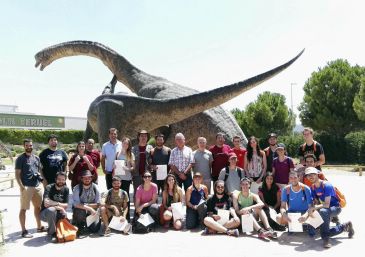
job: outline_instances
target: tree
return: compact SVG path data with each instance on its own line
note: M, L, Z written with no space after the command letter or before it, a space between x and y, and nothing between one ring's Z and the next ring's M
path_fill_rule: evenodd
M295 123L295 116L292 111L285 104L285 96L277 93L263 92L265 93L260 94L255 102L249 104L245 110L234 109L232 112L243 131L248 135L254 135L260 138L266 137L269 132L275 132L281 135L290 134L294 127Z
M365 78L363 78L362 81L359 92L360 93L356 94L353 105L354 110L357 115L357 116L361 121L365 121Z
M357 65L352 67L346 60L339 59L328 63L324 68L319 68L317 72L313 72L311 76L304 85L305 96L299 108L301 121L304 126L309 126L320 132L325 132L339 136L342 136L352 131L364 128L364 123L359 120L353 108L354 98L359 91L361 83L364 83L365 68Z

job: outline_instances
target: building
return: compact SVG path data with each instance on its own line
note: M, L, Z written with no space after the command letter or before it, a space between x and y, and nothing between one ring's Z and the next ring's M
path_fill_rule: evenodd
M14 105L0 105L0 128L7 128L26 129L47 130L51 129L58 130L85 130L87 122L87 118L78 117L56 116L49 116L39 115L31 113L25 113L17 112L18 106Z

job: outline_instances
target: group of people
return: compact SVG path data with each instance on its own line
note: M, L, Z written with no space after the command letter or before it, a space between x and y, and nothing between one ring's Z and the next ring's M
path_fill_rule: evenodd
M207 150L207 141L203 136L197 139L198 148L194 151L185 144L185 137L181 132L175 135L175 148L171 149L165 145L164 134L155 135L155 147L148 144L150 137L148 131L142 130L137 135L138 145L132 146L131 139L126 137L119 141L117 128L109 128L109 141L103 144L100 154L94 147L94 139L89 139L87 143L79 142L75 153L69 161L65 152L57 148L58 141L56 135L50 135L48 141L49 147L38 156L33 154L32 139L24 140L24 153L16 159L16 177L21 193L21 208L19 216L23 237L33 237L25 228L25 213L33 202L38 232L47 231L50 236L55 236L55 225L57 220L65 216L70 193L65 181L68 177L71 181L73 204L73 213L72 222L79 228L78 235L83 236L86 230L93 232L101 231L106 235L110 233L109 222L113 216L120 217L120 222L128 222L122 233L129 233L140 217L148 213L156 223L167 228L171 226L177 230L183 228L183 218L174 218L173 203L181 203L186 205L186 229L203 228L204 234L221 233L238 237L241 215L251 214L253 218L253 227L261 238L276 238L276 231L285 230L290 219L288 213L293 212L302 213L299 222L303 222L317 210L324 221L320 227L320 232L325 248L331 247L329 238L346 230L351 238L354 234L352 222L340 223L338 217L341 210L333 185L326 180L320 166L325 163L323 147L313 139L313 129L304 128L303 134L305 142L297 148L300 162L295 168L293 160L287 155L284 144L277 142L277 135L271 132L268 136L269 146L261 151L257 137L249 137L247 148L241 146L242 139L238 136L233 137L233 148L225 144L225 135L221 133L216 134L216 143ZM108 191L102 195L99 190L97 169L100 165L104 174ZM228 210L230 218L223 223L218 213L220 209ZM87 225L87 216L100 214L101 220ZM166 179L160 179L157 174L164 165L167 171ZM122 174L116 173L116 160L123 161ZM131 200L134 204L135 210L132 219L130 211ZM308 225L308 233L313 237L316 231ZM134 190L133 200L129 195L131 183ZM48 229L41 225L41 220L48 222ZM158 204L158 195L162 195L162 203ZM336 222L336 226L330 227L331 221ZM277 215L272 216L272 208Z

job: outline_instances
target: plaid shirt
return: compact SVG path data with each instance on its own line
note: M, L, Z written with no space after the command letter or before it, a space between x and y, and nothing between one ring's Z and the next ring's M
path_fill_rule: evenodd
M193 163L193 153L191 148L186 146L183 146L185 147L181 150L177 147L174 148L171 152L170 158L169 161L169 165L173 165L176 166L179 171L180 172L184 172L188 166L192 163Z

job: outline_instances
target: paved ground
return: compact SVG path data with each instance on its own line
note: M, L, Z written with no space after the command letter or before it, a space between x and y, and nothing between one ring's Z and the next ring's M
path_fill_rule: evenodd
M37 233L33 239L23 239L20 235L20 227L18 222L19 196L18 188L9 189L0 192L0 210L6 208L7 212L3 213L3 218L6 244L0 248L0 255L9 257L16 256L69 256L73 255L80 256L98 256L112 253L126 255L140 256L145 255L158 256L188 256L211 257L224 255L246 257L269 255L274 256L308 256L314 254L318 256L344 256L351 253L352 256L360 256L365 239L365 223L359 216L364 212L363 199L363 188L365 184L365 177L359 177L356 173L333 171L326 171L326 176L345 193L349 205L345 208L340 216L341 221L353 220L355 232L354 239L348 239L346 232L332 239L333 248L327 250L323 250L321 241L318 236L314 239L309 237L304 233L295 234L290 236L286 233L282 233L277 240L265 241L258 239L256 234L249 236L242 235L238 238L229 237L224 235L202 236L200 231L177 231L160 229L156 232L144 235L129 235L113 234L109 237L92 236L64 244L56 244L47 242L45 233ZM31 232L35 232L35 223L32 213L27 212L27 227Z

